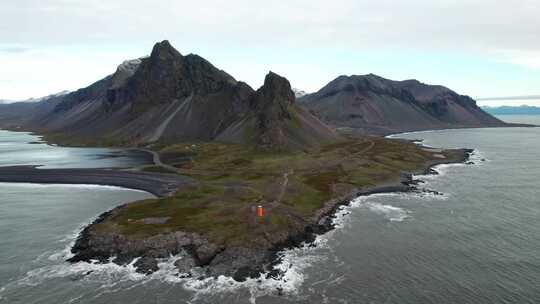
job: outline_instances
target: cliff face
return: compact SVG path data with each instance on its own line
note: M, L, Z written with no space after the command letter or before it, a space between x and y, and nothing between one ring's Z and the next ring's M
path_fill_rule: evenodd
M386 134L396 132L465 127L485 127L504 126L503 122L482 111L470 97L457 94L446 87L426 85L415 80L399 81L393 81L372 74L361 76L341 76L334 80L317 92L300 98L300 102L328 123L340 127L351 127L365 133Z

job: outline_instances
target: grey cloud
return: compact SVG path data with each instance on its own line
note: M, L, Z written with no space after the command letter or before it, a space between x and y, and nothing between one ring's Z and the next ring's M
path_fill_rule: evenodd
M135 40L147 42L166 38L185 43L203 43L216 45L231 44L239 46L271 46L275 44L306 47L329 46L363 48L386 46L414 48L449 48L478 51L498 51L519 48L523 50L540 51L540 39L536 39L540 25L540 0L440 0L378 1L356 0L293 0L278 2L247 0L200 0L195 2L166 0L160 1L141 0L136 2L124 0L115 1L91 0L77 3L65 0L10 0L0 3L0 21L17 26L0 26L0 34L5 40L16 43L31 41L38 43L90 43L107 42L128 43Z

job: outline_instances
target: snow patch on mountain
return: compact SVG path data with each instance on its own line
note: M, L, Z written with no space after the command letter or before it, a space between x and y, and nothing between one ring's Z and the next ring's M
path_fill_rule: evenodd
M70 91L66 90L60 92L37 98L31 98L24 100L0 100L0 104L6 104L22 102L39 102L48 99L56 97L60 97L66 95L70 93Z
M296 98L302 97L303 96L307 94L305 91L299 89L293 88L292 87L292 91L294 92Z

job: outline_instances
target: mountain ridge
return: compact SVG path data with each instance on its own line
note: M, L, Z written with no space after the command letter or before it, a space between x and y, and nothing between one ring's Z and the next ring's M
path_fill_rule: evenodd
M362 133L383 135L402 132L463 127L505 126L503 122L482 111L473 99L467 96L459 94L443 86L425 84L417 80L394 81L372 74L362 75L340 76L330 82L317 92L302 97L298 100L328 124L341 128L353 128Z
M540 115L540 107L524 105L519 106L498 106L494 107L488 106L483 106L482 109L487 112L493 115Z
M92 145L119 145L123 146L146 145L158 141L169 142L227 140L252 146L266 150L271 149L284 150L316 147L320 142L337 138L336 134L308 112L296 109L294 92L286 79L272 72L268 74L264 85L257 92L244 82L238 81L224 71L217 68L205 59L195 54L183 55L166 40L155 44L150 56L125 61L119 65L114 73L86 87L57 98L53 103L48 98L42 102L49 107L38 110L26 105L14 105L12 109L19 107L21 114L10 119L19 123L19 127L74 142ZM292 132L287 124L295 118L297 132ZM230 130L232 126L236 126L235 137Z
M340 137L334 129L351 130L356 133L378 135L419 130L473 127L498 127L507 125L483 111L472 98L457 93L443 86L428 85L416 80L394 81L373 74L363 75L340 76L330 82L317 92L298 97L302 92L292 88L288 80L272 72L266 76L264 85L256 91L196 54L183 55L165 40L154 44L150 55L122 62L113 73L84 88L61 95L53 95L35 103L16 103L0 106L0 126L4 128L34 131L45 135L51 140L66 144L136 146L150 144L154 142L225 141L250 145L265 150L271 149L282 150L292 149L299 150L315 148L322 142L335 140Z

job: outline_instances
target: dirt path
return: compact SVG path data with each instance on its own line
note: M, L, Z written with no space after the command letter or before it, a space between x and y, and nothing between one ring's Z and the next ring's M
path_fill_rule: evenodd
M160 166L166 169L174 172L178 172L179 171L176 167L163 163L161 160L158 152L149 149L143 148L132 148L135 150L144 151L142 152L150 153L152 156L154 165L159 166Z
M280 188L280 192L279 193L276 201L277 203L281 203L282 200L288 186L289 180L289 176L290 174L294 174L294 170L292 168L290 171L283 174L283 181Z

